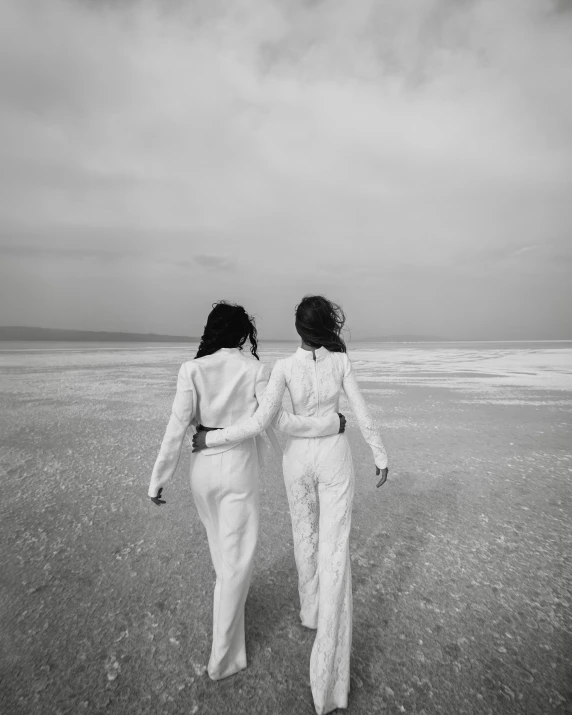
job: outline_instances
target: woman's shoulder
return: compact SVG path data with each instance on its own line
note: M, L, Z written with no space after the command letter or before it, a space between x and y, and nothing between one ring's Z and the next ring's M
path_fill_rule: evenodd
M193 359L183 362L180 367L179 374L181 374L188 377L191 376L197 367L197 362L201 358L197 359Z
M289 369L288 367L290 360L289 358L280 358L271 363L267 363L265 367L269 376L274 376L275 378L281 375L286 377L289 373Z
M350 360L346 352L336 351L328 351L328 355L335 363L344 365Z
M329 355L337 371L342 377L346 375L351 365L349 358L346 352L339 352L329 351Z
M236 359L238 359L242 372L243 376L255 379L257 382L261 380L268 380L270 373L271 366L261 360L248 352L236 351Z
M287 373L295 362L295 353L286 357L277 359L274 364L273 369L277 369Z
M344 362L347 358L348 357L347 352L337 351L332 351L328 350L329 355L335 359L339 361Z

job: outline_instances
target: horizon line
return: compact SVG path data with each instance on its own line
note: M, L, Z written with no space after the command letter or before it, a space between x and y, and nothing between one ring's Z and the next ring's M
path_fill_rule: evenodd
M400 334L390 335L375 337L351 337L345 342L382 342L399 344L456 343L460 342L473 343L495 343L502 342L507 343L530 342L540 343L545 342L572 342L572 338L528 338L508 339L498 338L494 339L488 338L442 338L435 336L431 340L421 334L417 340L415 334L410 335L404 334L402 340ZM111 330L96 330L72 328L49 328L34 326L10 325L12 326L0 326L0 331L7 330L25 330L52 331L56 333L91 333L95 336L99 334L106 334L112 336L141 336L142 340L132 340L129 342L145 342L145 336L165 339L161 342L200 342L200 336L174 335L151 332L134 332ZM0 334L0 342L40 342L49 341L49 338L3 338ZM298 342L299 338L260 338L258 342L280 342L291 343ZM66 342L99 342L96 340L90 341L89 338L70 337L61 341Z

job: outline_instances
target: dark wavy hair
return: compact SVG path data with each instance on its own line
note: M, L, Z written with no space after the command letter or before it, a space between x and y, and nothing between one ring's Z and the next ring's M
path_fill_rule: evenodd
M250 351L255 358L259 359L257 352L257 331L254 318L250 316L242 306L222 300L212 304L212 309L208 317L195 359L214 353L222 348L239 348L241 351L247 338L250 342Z
M295 326L298 333L306 344L314 348L324 347L332 352L347 352L346 345L340 334L345 323L345 315L341 307L321 295L310 295L304 297L295 310Z

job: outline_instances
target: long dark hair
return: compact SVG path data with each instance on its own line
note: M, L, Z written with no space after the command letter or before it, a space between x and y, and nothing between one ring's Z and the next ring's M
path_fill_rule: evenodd
M345 315L341 307L321 295L310 295L304 297L296 308L295 315L295 326L298 333L306 344L314 348L324 347L332 352L347 352L345 343L340 334L345 323Z
M222 348L242 348L247 339L250 341L250 351L255 358L259 359L257 352L257 332L254 318L249 315L242 306L222 300L213 304L213 308L208 317L195 359L214 353Z

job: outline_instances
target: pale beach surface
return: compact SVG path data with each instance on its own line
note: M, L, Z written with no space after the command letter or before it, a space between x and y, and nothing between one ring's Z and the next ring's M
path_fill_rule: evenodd
M148 480L169 415L180 364L194 356L195 345L0 344L0 349L0 537L2 560L0 627L2 633L0 711L9 715L49 715L57 713L287 715L314 712L309 686L309 658L314 634L300 625L290 522L278 458L261 477L261 528L257 561L247 606L248 670L213 684L204 671L209 656L213 578L206 538L188 487L190 448L185 445L176 476L164 491L167 504L158 509L147 497ZM344 402L357 476L352 536L354 620L350 715L409 713L471 715L509 713L532 715L572 713L572 343L354 344L349 353L390 455L388 484L376 491L372 458ZM296 349L294 344L267 343L262 345L261 358L270 363Z

